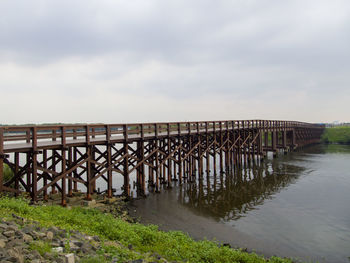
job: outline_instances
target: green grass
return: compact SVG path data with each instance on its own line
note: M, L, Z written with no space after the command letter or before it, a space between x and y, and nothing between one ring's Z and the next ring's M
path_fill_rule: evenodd
M52 249L52 245L51 247L50 243L41 240L30 242L29 249L38 251L42 257L46 252L51 252Z
M326 128L321 138L322 142L327 143L349 144L350 144L350 126L338 126L340 127L336 127Z
M240 250L235 250L228 247L219 245L214 242L205 240L201 241L195 241L186 234L178 231L163 232L158 230L157 226L153 225L147 226L136 223L129 223L115 218L111 215L102 213L94 209L78 207L68 209L58 206L30 206L26 200L4 197L0 199L0 217L7 217L14 213L25 218L37 221L43 226L56 226L68 230L78 230L84 233L92 235L97 235L103 240L119 241L123 246L117 248L119 254L123 254L123 259L136 259L138 254L134 251L145 254L146 252L156 253L170 261L197 262L249 262L253 263L262 262L292 262L291 260L274 257L266 259L253 253L247 253ZM132 244L133 250L126 248ZM113 249L110 247L104 247L104 249ZM47 248L45 246L42 249L44 252ZM96 262L92 258L89 262Z
M4 164L3 172L4 178L4 182L5 182L12 178L13 176L13 172L7 164Z

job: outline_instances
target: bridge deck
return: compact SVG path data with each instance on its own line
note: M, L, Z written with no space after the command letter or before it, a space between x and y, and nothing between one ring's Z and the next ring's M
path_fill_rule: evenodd
M83 146L87 144L102 145L108 142L113 143L132 142L140 140L150 140L156 138L171 137L210 133L217 132L228 132L234 130L249 130L253 129L274 130L291 130L292 127L310 125L310 124L295 122L252 120L248 121L228 121L206 122L157 123L124 124L96 125L75 126L73 125L55 126L28 126L24 127L14 126L8 126L3 128L3 153L20 152L25 152L34 149L56 149L65 146Z

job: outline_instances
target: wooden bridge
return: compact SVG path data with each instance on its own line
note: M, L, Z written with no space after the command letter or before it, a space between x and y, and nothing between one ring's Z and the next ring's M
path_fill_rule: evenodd
M145 194L147 186L159 192L162 184L170 188L172 181L182 182L195 180L196 176L201 177L205 171L209 172L211 167L216 174L218 165L221 171L228 167L239 167L251 162L263 159L270 150L276 156L278 151L287 152L301 146L319 142L324 126L316 124L288 121L262 120L233 120L229 121L183 122L157 123L76 125L46 126L0 126L0 192L10 192L17 196L22 192L28 192L34 202L40 199L47 200L49 193L60 192L62 205L66 205L66 197L81 189L86 189L86 197L88 201L96 190L96 181L105 185L107 197L113 197L113 179L119 176L123 178L121 187L126 197L131 195L131 176L135 177L135 184L138 194ZM13 176L4 180L3 168L5 162L13 172Z

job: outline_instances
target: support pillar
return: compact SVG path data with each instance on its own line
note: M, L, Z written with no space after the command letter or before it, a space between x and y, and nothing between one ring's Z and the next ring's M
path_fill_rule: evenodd
M3 177L4 163L3 161L5 157L4 152L4 129L2 128L0 128L0 194L3 190Z

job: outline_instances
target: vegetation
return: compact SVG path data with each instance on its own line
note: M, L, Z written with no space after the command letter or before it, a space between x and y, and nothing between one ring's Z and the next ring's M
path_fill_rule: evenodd
M350 126L340 126L336 127L326 128L324 134L323 132L322 138L321 138L324 143L329 143L346 144L350 144Z
M3 173L3 181L6 182L12 178L13 176L13 172L10 167L6 164L4 164Z
M96 235L107 244L112 241L118 241L121 246L103 246L103 252L114 253L124 260L136 259L148 254L153 253L160 255L170 261L195 262L249 262L253 263L258 262L293 262L289 259L283 259L275 257L266 259L254 253L249 253L223 246L211 241L195 241L186 234L176 231L164 232L158 230L157 226L153 225L147 226L136 223L128 223L109 214L105 214L95 209L89 208L75 207L68 209L58 206L30 206L26 200L6 197L0 198L0 217L10 217L13 213L29 220L34 220L44 227L55 226L59 227L68 231L75 230L91 235ZM36 243L34 248L39 248L42 254L50 248L44 243ZM99 258L90 258L85 262L99 262Z

